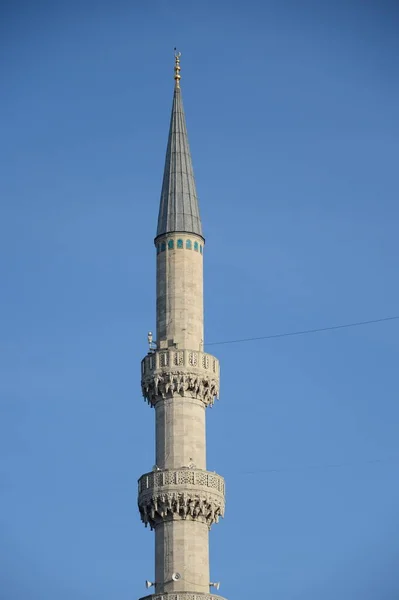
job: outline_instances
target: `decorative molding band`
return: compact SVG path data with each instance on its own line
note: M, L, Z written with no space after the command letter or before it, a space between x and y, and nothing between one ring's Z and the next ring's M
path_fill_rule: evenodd
M142 379L141 383L143 396L150 406L154 406L159 401L171 397L188 395L193 398L201 400L206 406L213 405L214 401L219 398L219 361L212 355L199 351L172 349L174 350L159 350L149 353L142 361Z
M186 249L187 250L193 250L201 255L203 254L203 246L204 242L202 237L200 235L196 240L194 235L194 240L181 237L178 234L171 237L171 234L168 234L163 237L156 238L160 241L156 245L156 249L157 255L167 250L170 251L175 249L180 250Z
M169 519L186 519L199 520L206 523L210 529L212 523L217 523L220 517L224 517L225 501L225 483L223 478L215 473L189 468L184 468L177 470L156 471L143 475L138 481L138 505L142 521L152 529L160 522Z
M141 600L226 600L218 595L196 592L173 592L171 593L164 593L149 595L140 599Z

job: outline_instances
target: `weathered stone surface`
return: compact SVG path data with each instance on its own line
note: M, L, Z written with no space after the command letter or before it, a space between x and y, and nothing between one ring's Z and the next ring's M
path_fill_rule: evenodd
M157 244L166 244L166 250L157 254L157 327L156 340L159 348L167 348L173 346L187 349L202 350L204 339L203 288L203 254L194 250L194 244L203 245L204 241L201 237L186 233L178 233L160 237L156 239ZM187 241L191 242L192 250L176 248L179 239L183 240L184 246ZM169 249L168 245L173 240L174 249Z
M210 527L213 523L217 523L220 517L224 516L225 499L224 501L225 487L224 479L215 473L194 469L185 468L178 470L156 471L143 475L139 480L138 485L139 489L138 504L142 520L147 527L148 523L152 529L160 522L165 520L182 519L189 519L204 522Z
M156 403L155 410L156 444L156 458L155 462L158 468L165 470L191 466L206 471L206 446L204 442L206 435L206 407L202 401L186 396L175 396Z
M174 520L166 520L157 524L154 531L155 535L155 587L154 594L190 591L205 594L210 593L209 552L208 543L209 529L207 523L197 520L179 518ZM179 573L180 577L178 580L172 578L174 573Z

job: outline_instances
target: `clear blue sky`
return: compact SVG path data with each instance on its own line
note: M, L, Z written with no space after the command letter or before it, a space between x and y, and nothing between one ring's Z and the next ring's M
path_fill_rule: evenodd
M153 246L173 86L173 46L182 50L182 86L205 235L206 341L211 342L298 330L398 314L399 9L396 1L209 1L175 0L82 2L55 0L51 2L1 2L1 64L0 375L0 600L130 600L145 595L144 580L153 576L153 535L141 525L136 507L136 480L154 463L153 412L140 398L140 360L146 352L146 331L155 328L155 252ZM399 576L395 572L399 550L399 450L398 345L399 321L299 337L213 347L222 364L221 400L208 414L208 468L227 476L227 518L211 532L212 579L222 581L221 594L230 600L253 598L280 600L398 600Z

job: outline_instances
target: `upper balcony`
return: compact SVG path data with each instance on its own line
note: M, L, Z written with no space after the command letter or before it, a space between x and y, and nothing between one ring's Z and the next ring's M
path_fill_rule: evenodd
M212 355L201 351L187 350L181 350L175 348L158 350L151 352L141 362L142 384L142 392L144 397L150 405L154 406L158 401L175 395L188 396L199 399L207 406L212 405L219 396L219 376L220 370L219 361Z

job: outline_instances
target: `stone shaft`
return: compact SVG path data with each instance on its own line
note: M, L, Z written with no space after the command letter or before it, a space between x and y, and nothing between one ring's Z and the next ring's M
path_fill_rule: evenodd
M205 405L199 400L185 396L169 398L155 406L156 417L156 464L163 469L171 469L192 464L201 469L206 469L205 422Z
M202 350L204 338L203 311L203 237L191 234L177 233L166 236L160 236L156 241L157 253L157 342L160 348L174 347L198 350ZM169 251L172 244L174 251Z
M205 593L209 593L210 572L209 567L208 532L207 524L194 520L184 520L183 519L162 522L155 530L155 581L163 578L163 586L156 586L156 591L161 590L165 592L183 592L189 590ZM175 582L172 577L177 571L182 577Z

